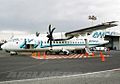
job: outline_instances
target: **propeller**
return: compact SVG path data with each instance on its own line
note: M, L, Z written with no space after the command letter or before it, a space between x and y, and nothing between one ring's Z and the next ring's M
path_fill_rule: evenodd
M49 32L47 32L47 35L48 39L47 43L50 43L50 47L52 48L53 34L53 30L54 32L55 28L51 28L51 23L49 26Z
M40 33L38 32L36 32L36 37L38 37Z

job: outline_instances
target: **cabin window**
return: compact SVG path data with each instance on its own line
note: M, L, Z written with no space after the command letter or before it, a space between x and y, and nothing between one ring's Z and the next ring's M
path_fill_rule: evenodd
M58 42L61 43L61 41Z
M61 42L64 43L64 41Z
M58 41L55 42L58 44Z
M55 44L55 41L52 42Z
M9 42L15 42L20 40L17 38L13 39L7 41Z

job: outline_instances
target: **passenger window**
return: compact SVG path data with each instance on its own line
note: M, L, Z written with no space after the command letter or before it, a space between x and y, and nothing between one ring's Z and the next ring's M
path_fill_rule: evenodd
M61 43L61 41L58 42Z
M9 40L9 42L15 42L20 40L17 38Z

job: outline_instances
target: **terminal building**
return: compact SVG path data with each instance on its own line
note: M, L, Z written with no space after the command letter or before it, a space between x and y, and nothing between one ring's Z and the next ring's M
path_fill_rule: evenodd
M118 32L109 32L109 30L107 34L106 32L105 39L109 40L109 43L104 46L111 48L109 49L113 50L120 50L120 33Z

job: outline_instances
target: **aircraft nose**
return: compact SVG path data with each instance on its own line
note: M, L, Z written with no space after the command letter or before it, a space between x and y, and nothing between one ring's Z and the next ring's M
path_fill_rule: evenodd
M5 47L5 45L4 43L1 47L1 49L3 49L4 51Z
M6 48L6 44L2 44L4 45L1 45L1 49L5 50L4 49Z

